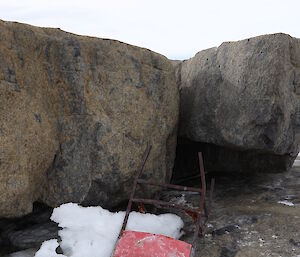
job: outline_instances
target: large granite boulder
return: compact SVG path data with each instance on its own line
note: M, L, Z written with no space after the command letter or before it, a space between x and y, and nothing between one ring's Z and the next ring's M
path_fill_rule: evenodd
M79 36L64 32L58 29L46 29L15 23L0 21L0 203L0 217L20 216L30 212L34 201L41 201L53 207L69 201L87 204L99 204L105 207L115 206L127 198L131 189L132 181L148 141L153 147L145 169L145 175L157 181L165 181L170 179L175 155L179 101L179 95L174 73L174 68L167 58L149 50L133 46L113 40L101 39Z
M273 34L248 39L236 42L226 42L217 48L213 48L199 52L192 58L177 64L177 82L180 88L180 111L179 134L181 138L190 139L189 143L183 139L183 149L190 148L191 144L195 143L194 148L204 151L206 166L212 170L248 171L280 171L288 169L292 164L300 148L300 40L284 34ZM187 151L179 149L179 153L187 154Z

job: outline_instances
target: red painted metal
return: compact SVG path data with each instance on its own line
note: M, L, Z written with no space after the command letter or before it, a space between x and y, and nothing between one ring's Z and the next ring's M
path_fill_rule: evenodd
M161 235L154 234L141 232L131 231L126 230L123 233L121 238L118 243L114 253L113 257L189 257L191 253L192 246L185 242Z

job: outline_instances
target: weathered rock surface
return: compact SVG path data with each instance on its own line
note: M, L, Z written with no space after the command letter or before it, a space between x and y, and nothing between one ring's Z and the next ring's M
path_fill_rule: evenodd
M181 63L177 67L177 81L180 88L180 116L179 135L195 142L208 143L204 150L208 161L220 166L213 169L236 171L247 170L280 171L290 168L300 148L300 40L284 34L273 34L248 39L236 42L223 43L219 48L213 48L199 52L192 58Z
M179 96L174 74L174 68L167 58L153 52L116 41L74 35L57 29L46 29L15 23L0 21L0 202L0 217L10 217L23 215L31 211L33 202L39 200L53 207L69 201L87 204L100 204L105 207L115 206L128 197L134 175L148 141L153 146L144 174L158 181L164 181L170 178L175 154L179 100Z
M8 255L3 256L5 257L34 257L36 252L37 252L38 249L36 249L32 248L34 249L23 250L25 251L20 251L13 253L12 253Z

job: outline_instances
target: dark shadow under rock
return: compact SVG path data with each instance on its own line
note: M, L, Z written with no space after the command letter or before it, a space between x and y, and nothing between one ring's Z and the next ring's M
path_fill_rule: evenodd
M178 143L176 152L176 156L173 175L173 181L179 180L195 175L199 175L198 152L202 152L204 161L205 170L209 172L218 172L237 173L246 172L250 173L261 172L267 172L269 173L287 171L292 165L295 158L289 155L277 155L264 153L257 151L241 151L238 149L233 149L212 144L195 142L184 138L178 138Z
M50 217L53 209L38 203L34 203L34 212L21 218L9 219L0 219L0 256L14 252L28 249L33 248L38 249L43 241L59 237L58 236L58 227L56 223L50 221Z
M34 257L34 256L38 249L32 248L33 249L29 249L25 250L12 253L4 256L5 257Z

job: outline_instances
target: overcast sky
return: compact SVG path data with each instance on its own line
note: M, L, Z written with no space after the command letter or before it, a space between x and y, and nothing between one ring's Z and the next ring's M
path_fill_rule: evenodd
M132 44L148 48L167 56L172 59L185 59L191 57L197 52L204 49L219 45L224 41L238 40L262 34L279 32L283 32L300 38L300 0L205 0L122 0L62 0L0 0L0 19L28 23L33 25L51 27L58 27L64 30L78 34L117 39Z

